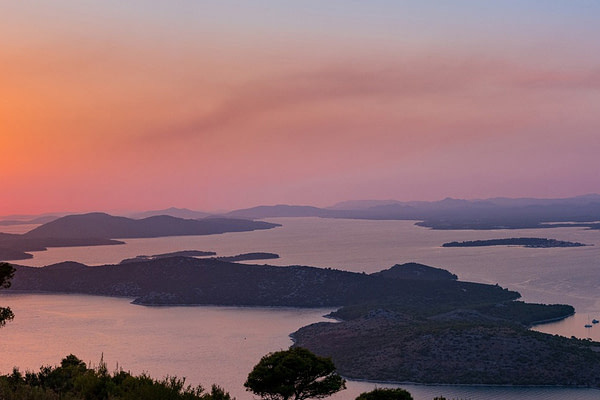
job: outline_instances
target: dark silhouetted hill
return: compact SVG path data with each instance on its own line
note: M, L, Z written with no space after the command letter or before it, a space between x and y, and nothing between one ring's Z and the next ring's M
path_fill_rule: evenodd
M43 251L50 247L89 246L123 244L113 238L144 238L168 236L195 235L206 235L230 232L241 232L262 229L270 229L280 225L261 221L226 218L206 218L201 220L183 219L167 216L158 216L137 220L124 217L113 216L103 213L92 213L80 215L69 215L49 222L21 235L0 233L0 260L7 261L31 258L30 251Z
M291 306L314 307L350 305L378 300L394 299L409 308L414 309L434 303L444 303L443 307L448 308L455 304L475 304L508 301L518 298L519 294L496 286L457 281L446 277L439 280L388 279L385 275L369 275L338 270L299 266L282 267L263 265L249 265L227 262L212 258L204 259L185 257L173 257L114 265L87 267L74 263L65 263L38 268L16 266L17 271L13 280L12 289L30 291L59 292L133 297L138 304L206 304L260 306ZM432 274L440 275L437 269L432 269ZM69 273L64 273L64 268L70 268ZM410 263L406 268L413 268Z
M211 216L211 214L206 212L198 211L191 210L186 208L182 208L170 207L170 208L159 210L153 210L129 214L128 217L135 219L142 219L150 217L164 215L185 219L200 219L205 218Z
M429 280L458 280L457 276L444 269L432 267L417 263L408 263L400 265L395 265L389 269L371 274L374 276L380 276L385 278L398 279Z
M254 221L241 219L219 218L209 218L198 220L177 218L163 215L150 217L138 220L124 217L113 216L103 213L90 213L79 215L70 215L43 225L23 235L26 238L145 238L167 236L196 235L205 235L231 232L250 231L260 229L269 229L280 225L260 221Z

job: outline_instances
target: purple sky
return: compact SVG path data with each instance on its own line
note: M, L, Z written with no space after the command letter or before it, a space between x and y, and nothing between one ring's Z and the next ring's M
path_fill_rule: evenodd
M513 197L564 197L600 191L600 2L587 1L360 1L235 2L229 1L57 1L46 3L7 2L0 5L0 88L0 183L5 193L0 214L69 211L152 209L174 206L210 210L280 203L327 205L350 199L436 200L449 196L458 198Z

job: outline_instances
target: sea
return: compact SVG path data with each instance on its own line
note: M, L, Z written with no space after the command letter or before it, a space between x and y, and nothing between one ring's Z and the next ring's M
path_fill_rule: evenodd
M266 221L282 224L276 229L205 236L186 236L143 239L125 239L125 245L59 248L34 253L34 258L15 263L37 267L64 261L75 261L91 265L113 264L126 258L185 250L215 251L220 256L261 251L280 254L280 259L248 262L283 266L307 265L370 273L408 262L417 262L449 270L462 280L495 284L520 292L523 300L530 302L572 304L577 314L564 320L534 327L537 331L600 341L600 325L585 327L593 318L600 319L600 231L576 227L506 230L434 230L417 226L414 221L379 221L311 218L273 218ZM22 371L37 371L41 365L57 365L67 354L74 354L92 366L104 361L110 369L122 368L136 374L145 372L156 378L167 376L185 377L188 384L209 387L214 383L223 387L239 400L256 398L242 387L248 373L265 353L288 348L292 343L289 334L305 325L329 320L324 317L331 309L267 308L201 306L177 307L148 307L130 304L131 299L81 295L8 293L0 291L0 305L12 307L17 318L0 330L0 374L10 373L16 365ZM346 389L330 398L334 400L354 399L362 392L378 387L401 387L409 391L416 400L431 400L438 395L450 399L536 399L565 399L584 400L600 398L600 390L584 388L427 385L348 381ZM444 242L501 238L540 237L585 243L591 246L566 248L526 248L515 246L503 246L472 248L442 248ZM0 231L22 234L34 226L0 227Z

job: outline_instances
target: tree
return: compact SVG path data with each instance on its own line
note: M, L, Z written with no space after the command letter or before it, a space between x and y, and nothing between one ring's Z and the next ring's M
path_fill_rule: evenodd
M12 265L4 262L0 262L0 288L9 288L11 284L10 280L11 280L14 275L15 270ZM6 322L13 319L14 315L10 308L6 307L0 307L0 327L4 326Z
M391 388L377 388L372 391L363 393L358 396L355 400L413 400L412 395L408 391L398 388L393 389Z
M250 373L244 385L247 391L250 391L266 400L300 400L312 398L321 399L339 391L345 388L345 380L335 372L335 367L330 358L320 357L306 349L295 347L288 350L270 353L262 357L259 362Z

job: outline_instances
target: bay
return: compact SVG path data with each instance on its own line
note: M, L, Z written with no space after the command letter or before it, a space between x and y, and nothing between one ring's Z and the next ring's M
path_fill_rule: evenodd
M600 327L584 328L586 320L600 316L600 264L600 232L578 228L476 231L437 231L415 226L413 221L382 221L336 220L313 218L277 218L267 220L284 225L272 230L205 236L191 236L125 240L126 245L67 248L56 248L34 253L34 259L18 262L24 265L39 266L70 260L92 265L115 263L125 258L184 250L212 250L221 255L232 255L246 252L267 251L280 254L281 258L267 263L277 265L310 265L371 273L403 262L418 262L447 269L466 280L500 285L521 292L525 301L573 304L578 312L575 316L559 322L539 326L534 329L549 333L600 340ZM249 370L265 352L288 347L291 342L287 335L301 326L321 320L325 310L223 308L219 307L186 307L148 308L130 305L127 299L112 299L88 296L40 295L20 295L9 302L19 317L0 332L3 344L21 349L10 358L2 349L1 373L15 365L33 369L44 363L57 364L65 351L72 352L88 361L96 361L102 353L109 364L118 362L134 372L139 367L157 376L168 374L188 377L189 383L207 385L214 382L224 386L241 400L251 398L241 386ZM443 395L448 398L497 399L585 399L598 398L600 392L589 389L433 386L404 385L418 400ZM511 246L475 248L442 248L444 242L510 237L543 237L586 243L593 247L532 249ZM374 388L374 383L350 382L347 390L332 398L337 399L353 399L359 392ZM47 313L35 314L39 324L24 322L27 314L44 308L44 304L51 308ZM236 347L240 332L245 332L245 347ZM52 353L39 359L40 350L36 342ZM9 329L16 335L12 344L4 339ZM253 321L247 329L236 325L247 318ZM196 334L191 333L215 326L220 328ZM237 349L235 359L227 355L229 349ZM60 324L70 327L72 331L61 331ZM248 336L257 338L248 343ZM78 354L77 349L90 352ZM9 300L4 293L1 300Z

